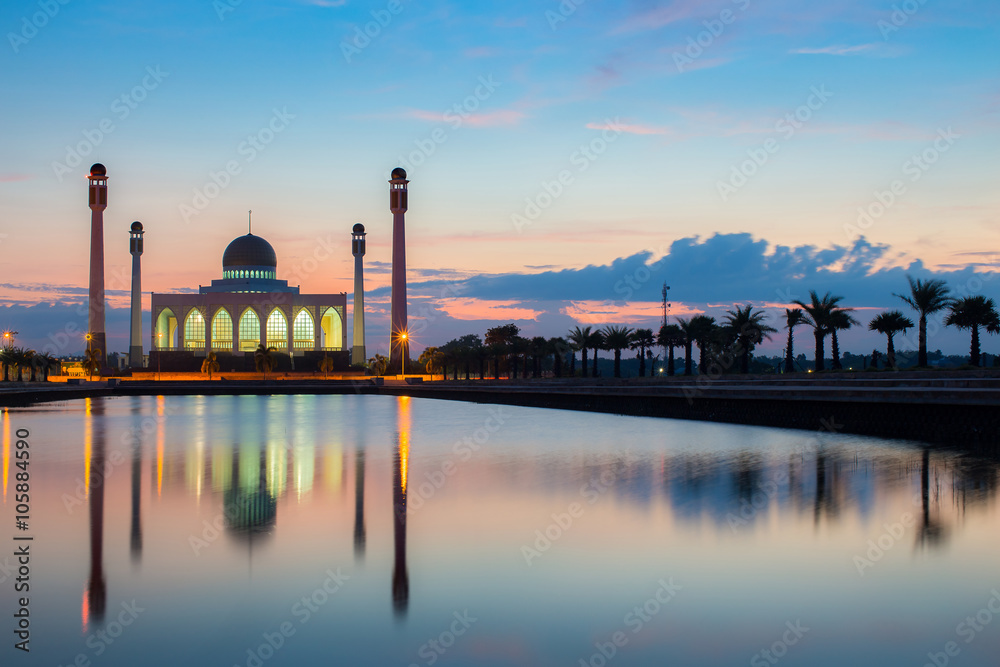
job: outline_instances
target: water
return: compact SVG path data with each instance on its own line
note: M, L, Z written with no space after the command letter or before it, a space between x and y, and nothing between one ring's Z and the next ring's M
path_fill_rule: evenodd
M1000 648L1000 576L998 565L997 469L992 463L871 438L716 424L389 397L353 396L150 397L102 399L3 411L4 501L0 514L3 665L279 665L871 665L995 665ZM30 535L30 654L14 650L13 550L13 536ZM17 429L30 432L31 513L28 531L15 530Z

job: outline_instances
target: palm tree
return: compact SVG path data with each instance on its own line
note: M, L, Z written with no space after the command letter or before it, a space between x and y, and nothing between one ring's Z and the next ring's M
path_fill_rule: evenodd
M90 381L92 379L93 373L100 370L101 366L101 359L102 351L97 348L89 348L85 351L83 364L84 368L88 373Z
M494 378L499 378L500 362L502 357L509 353L512 340L518 336L520 329L512 323L505 325L499 326L488 329L485 336L485 344L489 346L495 362L494 374Z
M11 352L11 347L2 347L0 350L0 372L2 372L2 376L0 376L0 381L5 382L9 381L8 374L8 368L12 365Z
M707 370L708 350L710 342L715 332L716 326L715 319L705 315L697 315L690 320L690 325L689 336L699 345L699 364L698 366L699 374L706 374Z
M788 333L786 348L785 369L785 373L790 373L794 372L793 358L794 328L800 324L807 322L807 318L801 308L785 309L786 317L786 326Z
M561 378L563 373L563 363L565 354L570 348L569 344L563 337L554 337L549 339L548 343L550 352L553 354L553 373L556 378Z
M652 329L639 328L634 331L631 339L630 348L634 351L638 350L639 368L639 377L645 377L646 361L646 351L653 347L655 343L654 336Z
M685 374L690 374L691 366L691 348L690 339L680 325L674 324L668 324L661 327L657 340L657 344L667 350L667 376L675 376L674 361L674 347L685 347L686 353L685 366L686 370ZM685 320L678 320L684 323Z
M574 347L574 349L581 351L582 363L582 368L581 377L587 377L587 355L592 337L592 328L588 326L581 328L578 326L569 332L567 337Z
M324 374L324 379L328 379L329 375L334 369L334 364L333 359L326 354L325 353L320 361L318 367L319 371Z
M385 356L376 353L373 357L369 359L369 366L375 376L378 377L384 376L388 368L388 360Z
M919 313L918 328L918 366L923 367L928 366L926 343L927 316L951 306L952 300L948 297L949 289L944 281L939 279L919 280L907 275L910 288L910 295L893 294L901 299Z
M740 358L741 373L745 374L749 373L749 360L755 346L770 338L770 334L778 331L763 321L767 314L763 311L754 312L752 305L748 304L744 307L737 306L736 311L727 311L725 325L731 337L735 341Z
M529 340L521 336L517 335L511 338L509 346L509 357L512 367L511 379L517 379L521 359L526 356L529 350L530 344ZM527 374L527 360L525 359L525 363L523 367L526 376Z
M840 308L834 310L831 314L830 324L831 340L832 362L832 368L836 370L842 369L842 365L839 348L838 331L846 330L859 322L849 314L854 309Z
M593 352L591 363L591 377L597 377L598 374L597 364L598 358L597 350L604 349L604 336L599 330L595 330L591 334L588 341L588 346Z
M441 369L444 356L438 347L427 346L417 359L417 364L424 367L427 373L433 377L437 369Z
M614 351L614 377L621 378L621 354L622 350L629 347L632 342L632 338L633 330L626 326L607 326L602 330L603 349Z
M904 331L914 326L913 322L899 311L895 310L881 313L875 317L869 322L868 329L872 331L876 331L887 336L887 367L896 369L894 341L894 335L899 332Z
M548 341L545 337L537 336L530 339L530 351L532 359L532 367L531 374L533 378L537 378L541 376L543 360L547 357L550 352L550 347Z
M837 304L844 298L840 296L833 296L829 291L821 298L814 290L810 290L810 303L805 303L797 300L793 302L800 306L806 313L805 323L813 327L815 340L815 363L814 367L817 372L824 370L825 342L825 336L831 332L833 323L833 313L837 308Z
M1000 319L994 301L980 295L961 298L951 304L949 313L945 321L945 325L971 330L970 365L975 366L980 366L980 346L979 327L983 326L989 334L995 334L1000 333Z
M260 343L254 353L254 357L255 367L258 372L263 372L265 382L267 378L267 373L273 369L274 362L274 358L272 354L277 348L265 346L263 343Z
M693 374L692 346L694 341L694 331L691 326L693 318L683 318L677 317L677 323L684 337L685 359L685 366L684 375L689 376Z
M201 366L201 373L207 373L209 381L212 381L213 377L213 373L220 371L220 365L217 360L217 356L215 352L209 352Z

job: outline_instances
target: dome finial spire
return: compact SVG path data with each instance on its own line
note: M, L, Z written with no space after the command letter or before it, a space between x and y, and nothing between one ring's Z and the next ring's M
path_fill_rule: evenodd
M248 210L248 234L252 234L252 210Z

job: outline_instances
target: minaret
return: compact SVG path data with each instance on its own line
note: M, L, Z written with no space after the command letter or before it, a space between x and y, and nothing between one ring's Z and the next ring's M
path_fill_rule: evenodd
M88 177L89 183L89 205L92 211L91 230L89 301L88 331L92 336L89 347L101 350L102 356L101 368L106 367L105 300L104 275L104 250L103 213L107 206L107 174L104 164L97 163L91 166L91 172Z
M131 319L129 357L129 367L134 368L141 368L143 364L143 354L141 338L141 316L142 312L141 291L141 279L140 258L143 252L143 227L140 222L136 221L131 224L130 235L130 252L132 256L131 303L130 315Z
M352 250L355 260L353 318L353 347L351 365L363 365L366 361L364 318L364 294L363 271L363 257L366 251L365 230L364 226L359 223L354 225L352 233Z
M397 167L391 172L390 189L390 209L393 214L391 308L390 353L389 365L394 373L405 373L405 363L408 358L409 343L407 330L406 272L405 249L405 213L407 209L407 181L405 169Z

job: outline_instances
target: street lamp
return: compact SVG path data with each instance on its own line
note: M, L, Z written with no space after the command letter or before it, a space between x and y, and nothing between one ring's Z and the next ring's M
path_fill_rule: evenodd
M408 336L406 331L402 331L400 334L400 339L405 344L401 345L401 349L402 347L401 364L401 370L403 375L405 376L405 365L407 360L408 354L408 346L405 345Z

